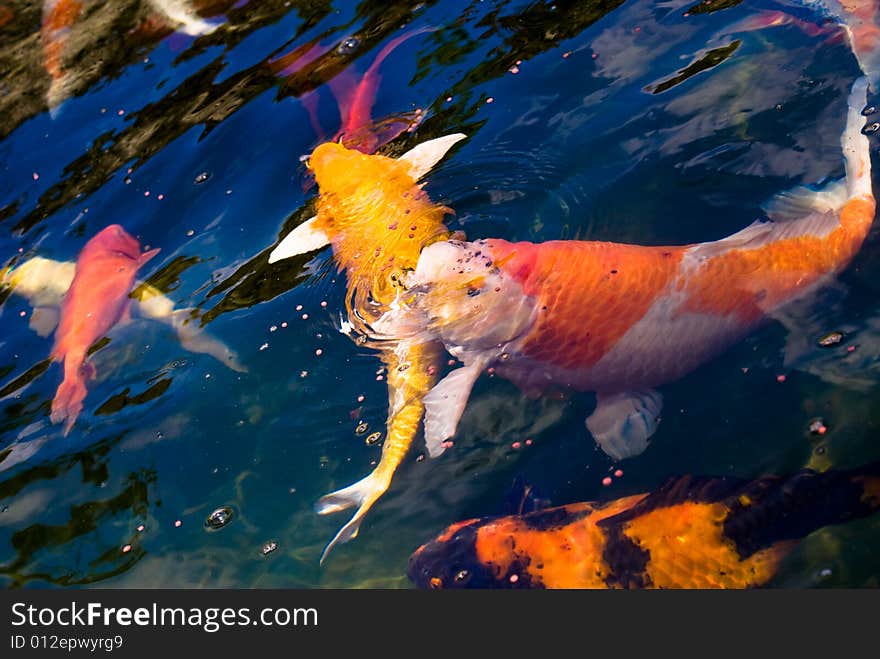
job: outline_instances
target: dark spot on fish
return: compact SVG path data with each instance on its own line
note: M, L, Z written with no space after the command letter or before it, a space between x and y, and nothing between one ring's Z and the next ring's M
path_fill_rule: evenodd
M564 506L527 514L522 517L523 523L530 529L541 531L547 531L562 528L560 527L567 526L584 518L590 515L592 511L589 508L578 512L572 512Z
M610 274L614 275L618 274L618 270L614 269L613 268L610 272Z
M624 534L624 524L617 524L605 530L606 542L603 551L603 559L610 569L605 581L609 587L620 587L626 589L641 589L651 585L650 576L646 574L646 569L650 559L650 552L640 547L630 538Z
M480 294L481 293L481 289L473 287L469 287L467 290L467 295L470 297L474 297Z

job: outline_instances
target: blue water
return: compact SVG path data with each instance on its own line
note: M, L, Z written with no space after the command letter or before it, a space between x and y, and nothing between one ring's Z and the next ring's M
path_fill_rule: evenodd
M2 3L12 14L0 30L0 266L13 265L35 255L72 261L88 238L115 221L161 253L140 273L238 354L248 373L234 372L209 356L187 352L166 325L141 319L115 330L93 359L97 369L82 415L67 438L47 417L62 369L46 363L52 342L27 328L32 309L22 296L2 294L0 369L0 585L8 587L407 587L406 559L416 547L456 520L508 511L518 478L555 504L591 499L606 500L655 488L672 474L758 476L803 468L852 467L877 460L880 249L876 229L836 286L783 325L775 321L691 375L664 387L664 419L647 452L620 465L625 474L605 488L600 481L615 467L591 440L582 422L594 403L590 394L528 399L506 380L480 379L451 449L438 460L422 459L415 445L386 494L368 515L357 539L335 550L320 568L320 551L349 515L316 516L312 506L321 495L365 477L381 453L354 430L364 420L372 431L384 429L387 397L376 356L336 331L345 285L326 250L269 266L267 253L288 231L312 214L315 192L300 158L339 129L339 111L327 81L344 70L362 75L383 45L406 30L434 26L399 46L383 65L373 118L423 108L425 121L384 148L394 155L429 137L460 131L469 137L428 179L429 196L456 209L449 225L473 238L498 237L510 240L603 239L655 245L720 239L761 217L760 203L785 188L843 175L839 142L849 89L860 70L835 25L812 37L799 23L735 33L734 25L761 11L782 9L815 26L822 18L793 2L723 2L532 2L222 1L194 3L220 28L198 37L144 27L146 3L90 1L80 24L72 26L66 63L75 91L50 115L45 99L50 79L42 65L39 8L18 0ZM772 586L878 586L880 517L814 532L787 559ZM312 41L328 47L327 54L286 79L268 64ZM814 340L829 329L846 331L846 344L834 350L817 349ZM203 520L221 505L234 511L228 526L210 531ZM808 347L797 367L784 364L786 348L800 340ZM820 438L806 428L818 416L830 430ZM323 133L317 134L307 109L311 103ZM687 67L715 52L704 67ZM334 49L353 36L355 48Z

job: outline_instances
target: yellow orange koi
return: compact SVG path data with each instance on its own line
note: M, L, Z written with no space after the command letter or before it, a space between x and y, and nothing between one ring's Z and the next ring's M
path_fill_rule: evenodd
M646 588L748 588L766 585L777 573L782 562L800 540L819 528L871 515L880 509L880 463L858 469L821 472L804 470L787 477L765 476L755 480L687 476L672 478L658 490L606 502L575 503L521 515L467 520L450 526L436 538L417 549L410 558L408 576L417 586L430 589L467 588L637 589Z
M416 182L464 135L452 135L423 143L398 159L366 154L332 142L318 146L308 160L319 187L317 216L300 225L275 248L268 259L272 262L331 244L337 266L347 274L346 308L349 325L358 338L370 336L370 326L388 312L402 289L402 279L415 268L423 247L450 236L442 220L449 209L433 203ZM325 548L321 561L336 544L355 538L364 515L385 491L415 437L424 411L422 399L435 382L443 347L431 338L380 342L375 345L387 370L389 408L386 435L379 464L370 475L355 484L325 496L316 504L318 514L327 514L358 506L356 513Z

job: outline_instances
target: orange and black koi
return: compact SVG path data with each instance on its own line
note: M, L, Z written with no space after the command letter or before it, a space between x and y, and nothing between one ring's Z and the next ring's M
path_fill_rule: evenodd
M750 481L721 477L675 476L654 493L633 495L605 503L575 503L523 515L474 519L452 525L436 538L417 549L410 558L408 576L421 588L552 588L556 589L743 588L763 586L773 578L784 558L802 538L822 527L865 517L880 509L880 462L863 468L820 473L805 469L789 477L766 476Z

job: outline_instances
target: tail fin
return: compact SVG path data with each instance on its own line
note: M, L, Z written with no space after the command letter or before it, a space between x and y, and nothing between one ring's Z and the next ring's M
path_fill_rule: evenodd
M868 516L880 510L880 461L866 466L850 470L832 470L819 473L807 469L785 478L765 477L751 482L737 494L735 503L725 522L725 534L736 542L740 555L747 555L781 541L798 540L824 526L843 523Z
M83 403L87 392L84 378L81 374L77 373L76 377L66 377L57 390L52 402L50 419L53 424L65 422L63 434L68 435L83 407Z
M845 163L847 189L849 198L860 197L873 197L871 181L871 164L868 139L862 131L865 119L861 112L866 105L868 81L866 77L861 77L855 81L848 102L848 107L846 127L841 140Z
M389 479L374 472L363 479L343 489L327 494L316 503L315 508L317 513L323 515L341 511L354 506L358 506L356 513L339 531L325 548L320 559L321 565L335 545L350 541L357 536L362 519L378 499L384 494L390 483Z

